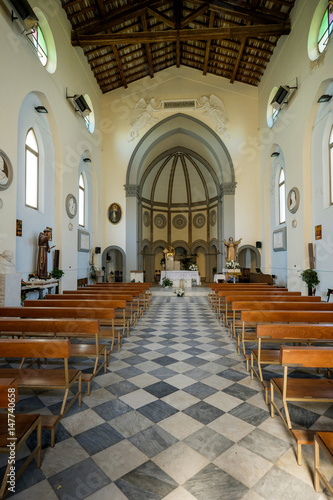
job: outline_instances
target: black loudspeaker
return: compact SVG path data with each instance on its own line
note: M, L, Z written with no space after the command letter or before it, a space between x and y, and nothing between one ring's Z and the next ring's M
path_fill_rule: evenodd
M262 248L262 242L261 241L257 241L256 244L256 248Z
M101 252L101 247L95 247L95 254L100 254Z

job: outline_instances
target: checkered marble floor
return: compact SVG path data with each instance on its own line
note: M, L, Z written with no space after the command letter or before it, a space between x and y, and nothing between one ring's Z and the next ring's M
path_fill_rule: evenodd
M257 380L251 380L242 357L237 355L234 343L212 314L207 302L208 288L205 295L200 293L180 298L170 295L156 294L149 311L124 342L121 352L112 355L107 374L102 374L93 379L91 396L84 395L81 409L75 404L57 427L55 448L50 448L50 434L43 432L42 467L37 469L34 461L17 484L15 500L55 499L70 500L82 499L97 500L242 500L321 499L328 498L324 493L316 494L312 483L313 452L311 447L303 447L303 467L296 464L294 442L277 415L271 420L263 395L262 387ZM292 406L292 418L297 424L310 428L333 428L333 408L328 405L308 405ZM59 412L59 399L54 402L54 392L22 393L16 410L22 412L31 411L50 414ZM29 450L25 445L18 458L22 460ZM278 368L266 369L266 376L270 376ZM326 473L330 475L331 465L325 463ZM35 444L32 436L27 443L30 448ZM85 370L87 365L83 361L78 366ZM2 467L6 458L0 457Z

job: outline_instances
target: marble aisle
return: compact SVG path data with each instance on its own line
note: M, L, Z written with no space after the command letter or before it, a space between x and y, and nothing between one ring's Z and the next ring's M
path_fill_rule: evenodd
M311 447L304 447L304 465L300 467L296 464L294 443L278 417L271 419L263 397L261 386L256 379L251 381L242 358L236 354L234 343L211 313L207 298L199 292L190 296L155 295L149 311L124 342L122 350L112 355L107 374L101 374L93 381L91 396L84 395L81 409L75 404L57 428L55 448L49 448L50 434L43 433L43 452L41 470L33 462L17 484L17 494L7 496L16 500L77 500L264 500L298 499L307 500L330 498L323 493L315 494L312 483L313 458ZM333 428L333 409L328 404L293 406L292 415L297 424L311 428ZM54 393L24 393L16 409L51 414L59 411L59 401L54 403ZM19 454L21 460L29 451L26 445ZM75 366L85 370L88 365L83 361ZM1 475L6 458L0 455ZM269 378L277 367L264 373ZM28 442L30 448L34 443L31 437ZM332 467L326 464L327 473Z

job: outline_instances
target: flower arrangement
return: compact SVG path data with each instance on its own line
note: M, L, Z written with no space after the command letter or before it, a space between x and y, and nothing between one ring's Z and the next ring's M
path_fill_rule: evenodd
M162 281L162 285L164 288L167 287L172 287L173 285L173 281L168 278L164 277Z
M51 276L56 279L59 279L65 274L63 270L56 268L51 272Z
M181 297L183 297L185 294L185 290L182 288L178 288L177 290L176 288L175 294L176 292L176 296Z
M229 269L240 269L240 264L237 262L232 260L227 262L226 263L226 268Z
M189 268L190 271L197 271L198 269L198 268L197 264L194 263L190 265Z
M37 276L36 275L35 273L30 273L28 276L28 280L31 281L35 280Z

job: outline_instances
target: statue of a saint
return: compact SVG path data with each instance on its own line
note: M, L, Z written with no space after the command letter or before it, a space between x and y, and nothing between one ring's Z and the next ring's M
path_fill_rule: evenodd
M166 260L174 260L175 254L175 248L170 245L163 250L163 252L165 255Z
M47 278L47 255L53 247L49 248L49 241L51 233L50 229L46 228L44 231L39 234L38 241L39 248L38 253L37 270L37 274L38 278Z
M12 262L13 258L13 252L9 250L5 250L1 255L0 253L0 274L9 274L14 273L16 272L15 268L15 264Z
M226 262L235 261L238 253L238 246L241 242L242 238L234 242L232 237L230 237L228 243L225 239L224 241L226 258Z

